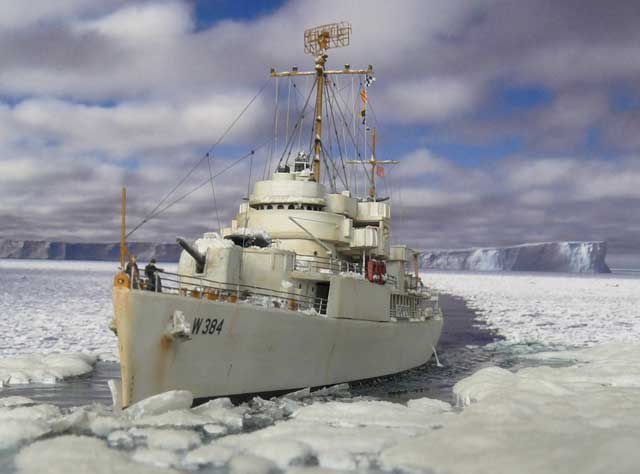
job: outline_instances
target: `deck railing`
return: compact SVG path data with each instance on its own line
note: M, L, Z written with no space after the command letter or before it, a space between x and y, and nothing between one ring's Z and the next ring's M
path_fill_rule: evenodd
M328 299L321 298L283 291L249 285L220 282L197 276L193 276L164 271L157 271L155 278L155 285L149 285L148 279L140 279L137 286L133 283L131 288L185 296L213 301L224 301L232 303L245 303L263 307L285 309L310 313L326 314Z
M363 279L362 264L344 260L332 258L307 255L297 255L294 265L294 270L302 272L315 272L329 274L341 274L348 273L362 275ZM397 288L397 280L395 276L387 274L385 278L385 284Z
M427 319L433 318L440 313L439 301L437 296L426 293L423 295L414 295L392 294L390 301L390 316L398 320Z
M345 272L349 272L361 274L361 264L333 258L308 255L296 255L294 266L294 270L304 272L314 272L334 274L339 274Z

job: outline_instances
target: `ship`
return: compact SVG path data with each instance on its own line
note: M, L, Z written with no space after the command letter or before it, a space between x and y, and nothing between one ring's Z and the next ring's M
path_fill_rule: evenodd
M423 365L431 359L442 331L443 318L436 293L425 286L419 273L419 253L404 245L391 244L391 199L377 195L376 182L384 167L398 161L377 159L375 128L364 141L366 151L344 162L364 173L369 190L360 197L350 189L338 189L330 174L325 137L329 88L335 76L357 77L365 87L374 81L374 68L356 69L349 65L333 70L327 68L328 49L349 45L352 25L343 21L306 30L304 36L305 51L314 57L314 70L270 71L274 79L306 76L314 80L309 96L316 95L308 152L294 150L295 140L288 139L279 162L266 179L256 180L229 225L191 241L176 239L183 248L176 271L157 270L148 280L124 271L126 250L126 192L123 188L121 252L121 271L115 276L113 292L114 319L111 326L117 336L122 380L112 389L119 405L125 407L150 396L171 390L189 390L197 403L216 397L248 397L256 394L267 395L389 376ZM368 101L366 87L358 91L363 107L361 114L365 137L369 129L364 108ZM299 123L288 128L300 134Z

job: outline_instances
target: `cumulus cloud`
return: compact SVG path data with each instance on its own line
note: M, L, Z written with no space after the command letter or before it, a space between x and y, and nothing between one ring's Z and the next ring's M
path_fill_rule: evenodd
M640 151L637 105L621 109L611 102L617 87L637 88L640 3L629 1L612 5L596 0L514 2L499 0L449 2L420 0L352 2L290 1L270 14L251 21L220 20L210 27L198 28L192 1L184 0L30 1L6 0L0 8L0 219L4 236L113 240L117 234L118 187L125 184L132 188L132 221L142 217L224 130L267 78L269 67L310 66L311 58L302 52L302 29L343 18L353 23L351 48L330 51L329 65L374 66L378 78L369 95L377 122L390 125L385 138L391 149L409 150L400 168L388 171L401 204L394 214L403 226L400 235L419 247L489 245L530 240L606 238L627 254L638 250L633 218L627 213L637 204L640 173L634 159ZM212 195L206 186L168 212L166 220L149 222L138 235L145 240L171 240L175 233L201 232L213 225ZM269 87L226 139L224 152L216 152L217 168L270 135L273 93ZM476 159L472 155L465 166L443 153L433 153L432 140L473 147L512 139L523 145L517 151ZM249 163L243 163L217 184L224 219L232 217L236 201L246 192ZM505 111L496 106L496 89L543 89L550 98L537 106L509 104ZM266 148L255 158L253 178L263 173ZM185 187L187 191L209 174L205 165Z
M496 168L479 170L461 167L443 158L436 158L429 150L421 149L410 153L399 168L406 168L390 175L389 180L396 206L394 212L398 239L409 241L418 248L465 248L479 246L512 245L530 241L575 240L608 240L616 262L630 260L640 264L632 237L640 226L631 222L631 214L640 204L640 161L636 157L614 162L607 160L586 160L579 158L554 159L530 157L519 157L506 160ZM424 173L433 176L426 187L422 180L407 181L406 175L414 171L418 175ZM456 186L455 182L465 184Z

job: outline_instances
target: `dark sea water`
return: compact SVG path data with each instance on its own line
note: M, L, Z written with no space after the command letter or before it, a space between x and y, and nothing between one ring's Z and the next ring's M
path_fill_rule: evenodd
M469 309L461 298L448 295L441 295L440 302L444 315L443 333L437 347L438 363L434 357L427 364L403 373L370 381L352 384L351 393L355 396L367 396L392 401L403 402L409 399L427 397L440 399L448 402L452 401L452 387L458 381L470 375L481 367L493 365L510 366L510 359L495 351L485 349L487 345L500 339L475 318L475 313ZM38 384L9 386L3 389L3 396L22 395L44 403L50 403L67 407L94 403L111 404L111 395L107 383L109 379L120 379L119 364L112 362L99 361L93 371L87 375L68 379L60 383L51 385Z

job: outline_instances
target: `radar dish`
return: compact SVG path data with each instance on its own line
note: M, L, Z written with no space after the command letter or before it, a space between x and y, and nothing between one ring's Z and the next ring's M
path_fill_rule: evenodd
M304 39L305 53L317 55L322 51L329 49L348 46L350 42L350 36L352 28L350 23L346 22L339 22L319 26L305 30L304 35Z

